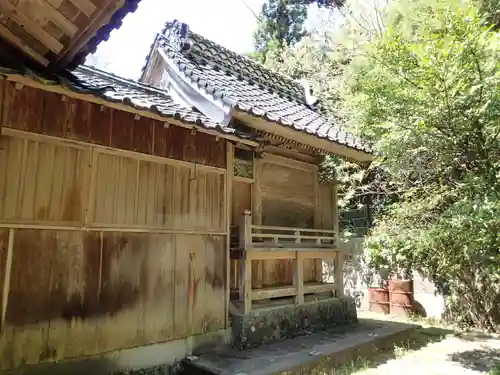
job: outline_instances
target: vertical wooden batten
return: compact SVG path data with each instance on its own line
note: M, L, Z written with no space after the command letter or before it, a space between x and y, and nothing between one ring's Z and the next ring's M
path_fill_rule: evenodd
M2 77L0 77L0 136L1 136L4 123L4 109L5 103L4 99L5 93L4 95L5 89L5 84L6 80Z
M226 210L225 214L226 216L226 232L227 230L226 239L226 266L225 299L225 327L229 329L229 315L230 293L230 269L231 261L230 259L231 227L232 204L234 161L234 145L230 142L226 142L226 176L225 188Z
M14 236L15 230L11 228L9 231L9 235L7 251L5 265L2 296L1 325L2 332L4 330L7 313L9 292L10 290L10 279L12 263L13 254Z

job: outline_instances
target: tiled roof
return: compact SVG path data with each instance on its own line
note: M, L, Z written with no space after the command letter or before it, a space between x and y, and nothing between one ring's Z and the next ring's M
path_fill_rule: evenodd
M217 44L208 40L197 34L189 32L188 37L191 48L186 49L175 47L179 44L170 37L160 41L169 58L176 64L180 73L189 79L191 83L214 97L239 110L281 125L290 127L299 131L363 152L370 153L370 148L354 135L345 131L340 127L334 124L325 116L308 106L305 101L304 90L301 84L278 74L245 57L232 52Z
M187 124L196 125L208 129L234 135L240 138L249 138L244 134L239 134L232 128L220 125L198 111L175 103L171 97L161 90L107 73L91 67L81 66L65 77L61 75L41 76L27 69L14 69L0 66L0 74L20 74L47 84L60 85L82 94L89 94L97 96L110 103L120 103L141 110L149 111L166 118L172 118Z

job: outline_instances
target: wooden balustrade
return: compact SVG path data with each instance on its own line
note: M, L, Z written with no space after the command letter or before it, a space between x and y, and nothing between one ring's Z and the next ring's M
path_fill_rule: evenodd
M314 229L253 225L250 211L245 211L239 226L239 245L233 251L240 260L239 298L243 305L243 313L249 313L252 308L252 301L258 301L275 298L286 297L295 297L295 304L304 304L304 294L330 292L339 297L343 294L342 261L342 254L336 247L337 236L335 230ZM268 259L292 259L294 266L293 286L252 289L252 271L251 262L255 260L265 260ZM334 258L336 262L335 273L335 283L322 283L304 284L303 260L308 258L321 259Z

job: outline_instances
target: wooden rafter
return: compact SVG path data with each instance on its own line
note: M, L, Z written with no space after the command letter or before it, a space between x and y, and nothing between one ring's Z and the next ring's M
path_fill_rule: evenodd
M48 60L43 56L30 47L23 43L23 41L18 37L10 32L7 28L0 24L0 37L3 37L5 40L18 48L34 59L34 60L43 65L46 66L49 64Z
M7 0L0 0L0 12L3 13L14 22L24 29L36 39L43 43L47 48L56 53L60 53L63 48L63 45L46 31L36 22L31 19L24 14L15 6Z
M62 14L59 10L45 0L31 0L38 5L38 9L39 13L51 21L61 29L68 36L72 37L78 32L78 28L69 20L65 17Z

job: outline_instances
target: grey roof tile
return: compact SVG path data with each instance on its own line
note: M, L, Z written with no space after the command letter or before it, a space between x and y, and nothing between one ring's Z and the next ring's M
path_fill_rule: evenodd
M229 127L218 124L200 112L193 108L186 107L175 102L171 97L161 90L107 73L101 71L91 67L81 66L76 69L72 72L78 79L80 84L91 90L99 91L99 96L108 101L113 102L120 102L134 107L140 109L150 111L163 116L176 119L186 123L199 125L209 129L219 130L225 133L235 133L235 130ZM72 87L78 89L77 84Z
M292 128L360 151L371 153L370 148L359 139L331 122L328 118L306 104L304 89L300 83L278 74L247 58L230 51L221 46L194 33L190 32L188 37L192 47L184 51L179 50L177 42L169 37L159 37L159 43L184 76L190 80L193 85L198 87L214 97L251 115L264 118L268 121Z

